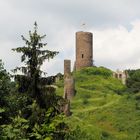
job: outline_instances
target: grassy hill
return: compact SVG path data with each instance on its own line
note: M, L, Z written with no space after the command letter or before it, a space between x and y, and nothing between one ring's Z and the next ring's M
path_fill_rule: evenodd
M73 73L76 81L76 90L77 92L71 103L72 116L68 117L66 121L69 123L70 127L74 129L72 136L68 138L71 140L140 140L140 94L132 94L126 92L126 88L119 80L112 78L112 72L108 69L101 67L98 68L94 67L86 68L80 71ZM58 88L57 91L58 94L63 94L63 80L57 83Z

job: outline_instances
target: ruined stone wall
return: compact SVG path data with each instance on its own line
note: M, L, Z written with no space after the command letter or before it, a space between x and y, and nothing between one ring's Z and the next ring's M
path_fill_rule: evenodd
M64 80L64 98L70 100L74 97L75 93L75 83L74 79L72 75L68 75L70 76L66 76Z
M70 100L74 97L75 93L75 82L73 77L71 73L71 61L69 60L64 60L64 91L63 98L66 99L68 103L64 105L63 110L66 116L70 116L71 115L70 108Z
M64 93L63 97L66 99L71 100L75 93L75 84L74 79L71 73L71 61L69 60L64 60Z
M93 37L92 33L88 32L84 32L80 31L82 32L77 32L76 35L76 57L75 70L80 70L81 68L93 66L93 49L92 44L93 46L93 40L92 42Z
M128 77L128 75L126 71L121 71L117 70L117 71L113 73L113 77L118 79L121 80L124 85L126 84L126 81Z
M64 76L70 74L71 72L71 61L69 60L64 60Z

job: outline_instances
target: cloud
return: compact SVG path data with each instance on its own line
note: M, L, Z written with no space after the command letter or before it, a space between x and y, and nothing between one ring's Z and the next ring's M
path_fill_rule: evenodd
M102 27L110 26L117 27L119 23L128 27L130 26L129 23L133 20L137 18L140 18L140 12L139 8L140 2L139 0L120 0L116 1L108 0L77 0L66 0L68 1L62 0L57 1L55 0L50 0L52 1L46 0L35 1L33 0L26 0L22 1L16 0L8 1L10 0L2 0L1 5L1 13L2 17L4 17L11 20L13 17L13 21L17 18L19 23L20 22L24 23L28 22L30 24L32 20L39 20L43 18L47 21L49 16L54 17L52 18L58 17L58 21L62 19L65 23L70 24L74 24L72 25L77 26L82 22L87 22L90 27L92 26L101 28ZM8 16L9 18L6 17Z
M95 62L95 65L100 66L104 66L109 68L113 70L119 69L123 70L124 69L136 69L140 68L140 54L139 56L140 50L140 42L139 38L140 34L140 20L138 20L131 23L132 27L131 31L128 31L126 27L122 26L121 25L116 28L107 28L103 30L93 29L91 28L90 30L93 34L93 58ZM68 59L72 60L72 69L75 59L75 29L67 29L60 33L61 34L56 34L56 44L59 46L55 47L59 50L60 50L60 54L52 63L48 64L49 70L50 72L52 69L52 73L61 72L63 72L63 61L64 59ZM62 39L63 36L63 41ZM46 66L47 68L47 63Z
M120 68L120 69L139 68L140 68L140 58L139 54L140 50L140 42L139 38L140 34L140 21L136 21L130 24L132 24L132 30L130 31L127 30L126 27L122 26L120 26L117 28L113 28L102 30L103 31L94 30L94 54L95 58L94 58L97 65L101 65L114 69Z
M93 32L94 36L94 59L96 65L103 65L110 68L114 69L119 68L139 68L139 51L140 41L139 43L140 12L139 8L140 2L139 0L120 0L116 1L108 0L76 0L58 0L60 1L52 0L42 0L38 1L32 0L21 0L23 1L15 0L10 1L8 0L1 0L0 11L0 24L1 22L0 31L1 31L0 38L0 58L4 61L6 69L10 70L20 64L20 58L17 54L12 52L10 48L14 48L23 46L24 44L20 37L23 33L23 35L28 36L28 31L32 29L34 21L37 21L39 26L39 33L44 34L45 32L47 36L45 40L48 44L48 46L46 49L56 50L61 53L48 63L46 62L42 68L50 74L64 71L63 70L63 60L67 58L72 60L72 66L75 58L75 32L79 30L84 30L80 26L83 22L86 23L87 29L85 30Z

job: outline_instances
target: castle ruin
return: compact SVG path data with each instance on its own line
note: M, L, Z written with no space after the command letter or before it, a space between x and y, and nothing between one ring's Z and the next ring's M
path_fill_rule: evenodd
M87 32L79 31L81 32L76 32L76 59L75 63L74 70L76 70L76 71L86 67L89 67L93 66L93 40L92 42L93 38L93 34L91 32Z
M75 94L75 82L73 77L71 73L71 61L69 60L64 60L64 96L62 96L66 99L71 100Z
M92 33L88 32L79 31L81 32L76 32L76 62L75 60L74 70L76 70L76 71L86 67L90 67L93 66L93 46L93 40L92 42L93 37ZM67 100L68 102L64 107L64 112L68 117L71 113L70 112L70 100L74 97L75 93L75 82L73 77L71 73L71 61L69 60L64 60L64 93L63 98Z
M64 108L64 112L66 116L70 116L71 115L70 108L70 100L74 97L75 93L75 82L73 77L71 73L71 61L69 60L64 60L64 91L63 98L67 100L67 104L65 104Z
M71 71L71 60L64 60L64 76L69 75L70 75Z
M126 79L127 81L128 75L126 71L115 70L117 71L113 73L113 77L118 79L122 81L121 82L125 85L126 83Z

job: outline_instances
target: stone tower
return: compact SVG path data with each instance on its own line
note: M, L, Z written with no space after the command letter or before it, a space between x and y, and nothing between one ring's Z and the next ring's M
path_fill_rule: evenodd
M75 94L75 82L73 77L71 73L71 61L69 60L64 60L64 96L62 96L66 99L71 100L72 98Z
M75 94L75 82L73 77L71 73L71 61L69 60L64 60L64 93L63 98L67 100L67 104L64 105L64 109L63 110L66 116L70 116L71 115L70 108L70 101L73 97Z
M75 66L75 70L79 70L85 67L89 67L93 66L93 41L92 42L93 36L91 32L87 32L79 31L81 32L76 32L76 59Z
M64 76L69 75L71 72L71 61L69 60L64 60Z
M68 75L70 76L66 76L64 80L64 98L70 100L74 97L75 93L75 83L74 79L72 75Z

